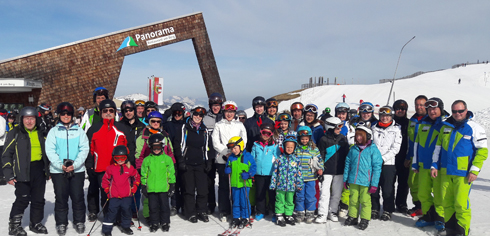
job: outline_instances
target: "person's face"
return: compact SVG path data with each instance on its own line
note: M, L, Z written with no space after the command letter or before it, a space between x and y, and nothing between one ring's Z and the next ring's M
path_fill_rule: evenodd
M420 116L422 116L426 115L426 111L427 113L425 106L425 102L428 100L423 99L419 99L415 101L415 109L416 113Z
M157 155L159 155L162 151L162 147L160 145L156 145L152 147L152 152Z
M79 116L83 116L84 115L84 111L78 111Z
M226 120L231 121L234 119L236 111L235 113L235 111L227 110L224 112L225 118Z
M105 119L114 119L115 117L115 112L116 112L114 108L105 108L101 111L102 113L102 118Z
M144 107L142 106L137 106L136 109L136 115L140 118L144 117L143 116L144 111Z
M261 139L264 140L270 140L268 139L272 136L273 132L271 130L267 129L262 129L261 132Z
M356 132L355 137L357 143L362 145L365 144L366 141L363 134L359 133L364 131L359 131L361 132Z
M433 108L435 107L429 107L427 110L428 114L430 118L430 119L434 120L439 117L441 116L441 112L439 108L437 107Z
M125 117L129 120L131 120L135 118L135 110L132 108L127 108L123 110L124 114Z
M361 117L363 121L367 121L371 119L372 115L372 113L368 112L361 112Z
M96 95L96 102L97 106L99 106L101 101L105 100L106 99L104 95Z
M308 136L301 136L300 139L300 143L303 145L307 145L310 139L310 137Z
M193 121L197 124L201 123L201 122L203 118L202 116L195 114L192 116Z
M334 133L338 135L339 134L340 134L342 128L335 128L334 131Z
M402 109L398 109L400 108L396 109L395 110L395 114L396 116L402 118L403 116L404 118L406 114L406 110Z
M68 124L71 123L72 119L72 115L66 112L63 112L59 114L60 121L64 124Z
M8 122L11 123L15 122L14 121L14 119L10 118L8 118Z
M392 121L392 117L389 115L381 115L380 118L381 123L387 124L391 122Z
M178 121L183 119L183 112L181 111L177 111L173 113L173 118Z
M458 103L452 106L452 117L458 122L460 122L466 119L467 113L467 109L465 109L465 107L463 103ZM457 111L464 111L461 113L455 111Z
M156 111L156 109L154 108L148 108L147 110L146 108L146 113L147 115L154 111Z
M296 109L298 110L293 110L293 115L294 119L299 120L301 119L302 115L302 110L300 110Z
M221 105L219 104L213 104L211 108L213 113L214 114L218 114L221 109Z
M284 146L285 146L285 150L286 154L291 154L293 153L295 148L295 144L292 142L286 142Z
M45 116L49 114L51 112L49 111L45 111L43 112Z
M159 119L150 119L150 127L154 129L159 129L161 124L161 120Z
M36 124L36 117L32 116L24 116L23 119L23 123L26 129L27 128L29 130L33 130Z
M277 107L271 107L267 108L267 110L268 114L272 116L276 115L277 111Z
M337 112L337 116L341 121L345 121L347 117L347 112L343 111L339 111L341 112Z
M315 118L314 114L310 112L307 112L305 116L306 121L309 123L313 122Z
M240 116L239 119L240 122L245 123L246 119L246 117L244 116Z
M236 156L240 154L241 150L240 151L240 146L236 145L231 149L233 150L231 150L234 155Z
M280 128L283 130L287 130L289 127L289 122L287 121L282 120L284 121L280 121Z
M119 165L124 165L126 161L127 160L119 160L115 162Z
M264 105L256 105L255 108L255 112L260 115L264 113Z

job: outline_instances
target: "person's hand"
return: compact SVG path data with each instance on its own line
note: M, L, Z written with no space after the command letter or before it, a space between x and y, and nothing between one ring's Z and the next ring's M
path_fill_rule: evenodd
M417 169L413 169L414 173L417 173L418 175L419 171L418 169Z
M318 181L321 183L323 183L324 179L324 176L323 175L319 175L318 177Z
M226 167L224 171L225 174L230 174L231 172L231 167Z
M468 175L468 183L472 183L473 181L477 179L477 175L474 174L470 172Z
M172 109L170 108L168 109L164 112L164 114L168 119L171 115L172 117Z
M432 178L436 178L438 175L438 170L436 169L431 169L431 174Z
M131 188L131 192L134 196L137 191L138 187L136 185L132 185L134 186Z
M318 169L317 174L321 176L322 174L323 176L323 170L319 170Z
M250 178L250 174L247 172L242 172L241 175L242 179L245 180L249 179Z
M349 188L349 183L345 182L344 183L344 189L348 190Z
M69 172L74 171L74 169L73 165L68 167L63 166L65 167L64 170L65 172Z
M223 156L224 161L227 161L229 157L231 154L232 153L229 153Z
M175 184L170 184L169 187L168 196L169 198L173 196L175 193Z
M141 185L141 191L143 195L147 198L148 198L148 194L146 185Z
M377 187L371 186L368 192L372 194L376 192L377 191Z
M204 169L207 174L210 170L211 172L212 166L212 161L208 160L209 161L206 161L205 165L205 169Z
M404 165L406 168L409 168L411 164L412 161L410 160L405 160Z
M14 179L10 179L12 180L8 181L8 185L9 184L13 186L15 186L15 183L18 182Z

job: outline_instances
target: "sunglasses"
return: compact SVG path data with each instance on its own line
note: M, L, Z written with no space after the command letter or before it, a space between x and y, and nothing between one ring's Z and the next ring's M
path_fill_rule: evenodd
M367 113L373 112L373 106L372 106L368 104L365 104L359 107L359 109L360 112L369 112Z
M239 117L240 120L246 120L246 117Z
M436 108L437 108L439 104L438 105L438 101L430 100L428 101L424 104L425 108L427 108L427 109L431 107Z
M407 110L408 109L408 105L401 103L403 104L400 104L393 108L396 110Z
M291 120L291 116L288 114L281 114L278 119L280 121L289 121Z
M317 113L318 109L319 108L315 105L307 105L304 109L305 112L310 112Z
M236 111L237 109L237 107L235 105L231 104L227 104L222 107L223 110L227 110Z
M265 130L261 130L260 133L265 136L269 137L272 136L273 133L270 131Z
M204 113L196 112L194 112L193 115L194 116L204 117Z
M112 109L104 109L103 108L102 113L114 113L115 111L115 110L111 108Z
M149 121L151 122L149 123L162 123L160 122L162 121L153 119Z
M302 104L293 104L291 107L291 111L296 110L303 110L303 108L304 108Z
M113 157L116 162L119 161L123 161L127 160L127 156L123 155L117 155L119 156L115 156Z
M148 113L150 113L157 110L155 109L147 109L146 112Z
M278 102L276 101L268 101L266 105L268 107L278 107Z
M465 109L461 110L452 110L453 115L454 114L459 113L461 114L465 112L467 110Z
M174 110L173 115L178 115L179 116L183 115L183 112L181 111L175 111Z
M124 110L125 113L129 112L133 112L135 110L131 108L128 108Z
M380 107L379 114L382 115L391 115L392 113L392 109L386 107L382 107L381 109Z
M72 113L68 112L62 112L61 111L60 116L68 116L66 115L71 116L72 116Z

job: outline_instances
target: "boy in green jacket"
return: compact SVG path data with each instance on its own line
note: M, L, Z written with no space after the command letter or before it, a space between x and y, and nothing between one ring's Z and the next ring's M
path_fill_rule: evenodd
M147 143L150 144L151 154L144 159L141 168L141 177L142 191L145 197L149 199L150 223L150 232L155 232L161 227L163 232L168 232L170 227L170 213L169 198L175 193L175 182L176 182L174 165L171 157L167 155L163 152L163 141L165 138L162 134L158 133L150 136Z

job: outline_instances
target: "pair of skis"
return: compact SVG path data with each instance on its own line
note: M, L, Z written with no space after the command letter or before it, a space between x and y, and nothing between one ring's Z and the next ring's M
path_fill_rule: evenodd
M242 228L229 226L231 227L227 229L227 230L220 234L217 235L219 236L236 236L240 234L242 230L248 227L251 227L253 221L252 219Z

